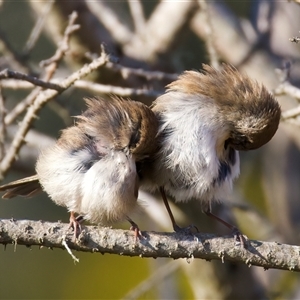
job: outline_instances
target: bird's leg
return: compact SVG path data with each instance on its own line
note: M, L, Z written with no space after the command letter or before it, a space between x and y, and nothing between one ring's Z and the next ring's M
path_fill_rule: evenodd
M165 191L163 186L162 185L159 189L160 192L162 197L163 201L168 213L171 220L174 231L176 232L181 230L181 227L178 226L176 222L170 207L167 199Z
M80 222L84 221L83 220L83 216L81 216L75 217L75 214L72 210L70 213L70 219L69 217L70 222L69 224L69 228L73 228L74 232L74 240L76 240L77 236L80 234L81 230L81 226Z
M198 229L196 226L192 225L191 225L186 228L182 228L179 226L177 224L174 217L168 202L166 194L163 186L162 185L159 189L160 192L164 203L170 218L172 223L173 229L176 232L189 231L187 232L191 233L191 228L195 228L198 233Z
M220 218L214 214L209 210L205 211L205 214L210 217L216 220L224 225L231 230L233 234L236 241L240 242L243 248L245 248L245 243L247 239L247 237L241 233L239 229L235 226L231 224Z
M130 217L126 216L127 221L131 224L130 230L134 231L135 240L136 242L138 238L143 238L143 236L138 226Z

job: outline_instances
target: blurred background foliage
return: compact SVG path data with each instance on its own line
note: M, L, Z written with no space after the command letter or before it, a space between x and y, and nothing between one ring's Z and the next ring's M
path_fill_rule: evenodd
M8 68L40 77L44 71L39 62L52 56L67 24L68 16L74 10L78 12L78 23L82 27L72 35L70 50L57 71L56 77L63 78L89 61L85 53L100 53L100 45L103 41L109 51L119 57L120 66L177 74L187 69L201 69L202 63L209 63L211 58L206 48L207 35L211 24L214 34L212 39L221 60L234 65L274 91L280 82L274 69L283 67L285 61L291 61L290 80L295 85L300 84L300 70L299 66L300 46L288 40L300 31L300 6L292 1L204 1L57 1L0 1L0 69ZM265 271L260 268L217 262L131 258L119 256L76 253L81 262L75 265L66 251L32 248L9 245L0 252L0 299L129 299L300 299L299 275L291 272L271 270ZM269 144L256 151L241 154L241 175L235 184L233 196L226 204L214 207L217 213L228 219L235 219L242 231L251 238L295 244L299 245L300 203L300 166L299 151L300 141L299 122L296 117L293 125L282 122L276 135ZM71 117L84 111L83 97L93 95L92 91L70 88L43 108L29 134L18 158L3 182L33 174L36 157L40 148L52 143L61 130L73 122ZM68 222L68 214L64 208L56 206L43 194L31 199L16 198L8 201L0 201L0 218L30 219ZM136 88L145 88L162 92L169 81L167 77L162 79L141 77L130 73L124 77L117 69L106 68L89 79L108 85ZM139 196L146 202L144 212L134 218L142 230L171 230L171 224L160 201L143 192ZM199 205L195 203L174 205L176 217L182 225L195 224L201 231L228 234L227 230L214 223L201 213ZM5 88L4 82L2 90L8 112L28 94L28 90ZM278 97L283 111L297 106L298 102L294 97L285 95ZM28 43L32 30L41 21L41 32L32 46ZM23 115L21 114L13 125L8 127L8 146ZM155 98L145 95L133 99L150 104ZM116 224L116 227L128 228L127 224Z

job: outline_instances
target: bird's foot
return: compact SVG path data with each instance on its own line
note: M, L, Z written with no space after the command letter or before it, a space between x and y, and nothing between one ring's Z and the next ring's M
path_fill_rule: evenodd
M75 213L73 212L70 213L69 225L69 229L72 228L73 228L74 234L74 240L75 242L77 238L81 232L82 228L80 223L83 221L83 216L79 216L75 217Z
M244 236L237 227L233 227L232 231L233 237L234 235L235 244L236 246L240 246L240 244L242 248L246 248L246 244L248 240L248 238L245 234Z
M142 239L146 238L142 235L142 233L139 228L137 224L132 220L128 217L127 218L128 221L131 225L130 230L133 231L134 231L135 242L135 244L138 239Z
M212 211L208 211L204 212L210 217L216 220L224 225L231 230L234 237L235 242L237 246L241 245L243 247L241 248L246 248L246 243L248 240L247 236L243 235L237 227L231 224L217 216L212 213L210 212Z

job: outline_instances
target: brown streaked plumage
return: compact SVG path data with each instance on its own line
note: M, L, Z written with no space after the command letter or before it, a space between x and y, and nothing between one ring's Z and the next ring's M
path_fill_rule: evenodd
M70 222L76 228L75 213L82 215L88 221L105 225L126 219L131 223L138 234L138 229L136 225L128 216L137 208L139 181L136 165L157 150L156 139L158 123L154 113L144 104L138 102L111 97L107 100L100 98L86 99L87 109L82 115L77 116L75 125L64 130L54 146L44 150L40 155L36 167L37 175L22 179L0 187L0 191L7 191L2 197L9 198L19 195L31 196L43 188L56 204L67 207L71 214Z
M179 78L167 86L167 91L155 101L152 108L159 121L159 128L158 135L160 150L152 158L152 162L144 167L144 188L152 190L160 189L170 215L175 231L178 227L169 209L165 194L165 192L177 201L188 201L192 199L200 200L203 210L211 216L211 203L225 198L232 188L232 182L239 174L239 150L250 150L258 148L268 142L273 136L278 128L281 112L279 104L263 85L242 74L232 66L224 64L222 70L217 70L207 65L203 65L203 72L189 71L184 72ZM230 228L234 227L225 222Z

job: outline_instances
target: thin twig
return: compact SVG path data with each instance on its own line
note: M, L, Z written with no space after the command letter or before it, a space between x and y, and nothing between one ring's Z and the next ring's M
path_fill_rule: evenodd
M167 53L174 44L177 39L179 33L188 22L196 10L195 9L196 5L195 1L182 1L176 5L171 1L159 1L155 8L148 19L144 30L138 34L135 34L133 38L123 46L123 52L127 55L136 59L150 61L155 61L163 53ZM109 31L113 34L111 31L117 31L112 26ZM91 0L90 3L94 3Z
M55 1L56 0L48 0L46 4L45 5L44 11L42 13L38 18L36 23L32 30L30 35L24 47L23 51L23 55L28 55L28 54L32 49L35 45L38 39L41 34L46 19L50 12Z
M57 84L44 81L32 76L21 73L16 71L12 71L8 69L6 69L0 72L0 80L3 79L12 78L27 81L35 85L35 86L39 86L44 88L57 90L60 91L61 89L60 85Z
M29 108L20 126L19 130L16 134L6 155L0 164L0 170L3 174L7 172L15 158L21 147L24 141L24 138L37 114L42 107L49 101L66 89L73 85L75 81L80 79L84 77L100 67L105 65L109 58L109 56L105 53L103 51L100 57L89 64L84 66L80 69L72 74L60 83L63 89L59 91L55 90L46 90L39 93L37 97Z
M300 100L300 90L298 87L294 86L288 82L285 82L281 84L274 90L274 94L278 96L281 95L288 95L298 100Z
M0 222L0 243L5 245L13 243L18 245L37 246L43 246L53 248L66 248L62 243L62 237L64 237L69 249L73 250L93 253L97 252L102 254L107 253L128 256L136 256L148 258L154 258L161 257L177 259L179 258L192 259L218 260L223 262L230 261L238 263L244 263L249 267L253 265L262 267L266 269L272 268L300 272L299 246L253 240L248 240L245 248L237 245L233 236L227 236L221 237L211 234L206 234L200 233L187 235L182 233L142 232L144 238L135 243L135 234L131 231L92 226L84 226L82 231L77 240L75 242L73 232L70 232L68 224L44 222L43 221L17 220L2 220Z
M32 83L18 80L14 79L3 79L2 78L1 83L2 88L7 89L18 90L25 89L32 89L35 87Z
M278 86L274 91L274 94L278 96L281 95L288 95L294 98L299 101L300 101L300 89L294 86L289 82L285 81L279 85ZM298 117L300 114L300 105L296 107L282 112L282 120L285 121L289 121L289 123L293 123L294 124L299 125L299 121L292 121L291 119Z
M5 121L6 125L11 123L32 104L35 99L42 91L42 87L49 88L53 88L58 90L61 92L65 89L60 86L50 84L46 84L53 76L57 68L60 61L68 50L69 49L68 44L70 37L71 33L72 33L79 28L74 25L77 17L77 13L73 12L69 17L69 21L64 33L63 39L58 48L56 52L52 58L48 59L44 65L47 66L45 75L43 76L43 80L35 79L27 75L21 74L19 79L26 80L35 84L39 83L40 86L38 86L22 101L6 116ZM12 77L14 75L18 76L16 71L15 74L11 73Z
M15 106L12 110L8 112L5 118L5 124L8 125L12 124L18 117L20 115L32 104L34 100L42 90L40 87L36 87L29 95Z
M63 235L62 240L62 244L70 255L74 261L75 262L79 263L79 259L73 254L66 241L66 235Z
M132 88L122 87L107 85L100 84L88 81L80 80L79 80L75 82L74 86L78 88L85 89L93 92L94 93L114 94L123 97L128 97L145 96L153 98L155 98L162 94L163 93L155 90L147 89L138 89Z
M298 106L296 107L283 112L282 115L282 120L285 120L298 117L300 114L300 106Z
M110 94L114 94L123 97L131 97L138 96L157 97L161 95L162 91L153 90L145 88L140 89L136 88L131 88L116 86L107 85L96 83L89 81L83 80L79 80L74 83L74 87L81 89L87 90L94 93ZM31 89L35 86L33 84L21 83L16 80L3 80L1 81L3 88L11 88L15 89L17 85L18 89ZM17 109L18 105L27 107L33 101L26 101L27 98L23 101L18 104L6 117L6 124L10 124L20 113L25 110L21 108ZM57 78L49 82L41 81L41 85L45 88L60 90L63 89L59 83L63 79Z
M132 19L134 23L135 31L138 32L142 32L145 28L146 22L143 10L143 6L141 1L139 0L134 1L128 0L127 0L130 10Z
M77 12L74 11L69 17L69 21L64 33L63 39L62 40L59 44L58 48L53 56L50 58L41 62L40 64L42 67L46 67L50 68L52 71L51 73L48 69L48 76L49 76L48 80L52 77L58 65L58 64L65 54L69 49L69 45L70 37L72 33L80 28L79 24L74 24L78 16Z
M115 40L122 45L127 43L131 40L133 35L130 29L126 25L125 23L120 21L115 11L114 11L103 1L86 1L85 3L96 18L98 18L99 22L104 25L106 29L108 29L110 33Z
M213 27L210 13L208 4L206 0L198 0L198 3L201 9L201 11L204 15L206 30L206 34L204 39L205 41L207 51L209 56L210 62L210 63L214 68L219 69L220 67L219 58L214 41L215 40Z
M0 161L3 159L5 151L5 146L4 148L5 142L6 133L5 118L6 110L4 102L4 98L2 92L2 87L0 82ZM0 177L2 180L2 175L0 172Z
M157 71L147 71L143 69L140 69L125 67L124 66L109 62L110 63L107 63L106 67L114 70L120 72L120 73L124 79L128 78L131 74L132 75L143 77L147 79L148 80L154 80L152 79L159 80L175 81L178 77L178 74L173 74Z

